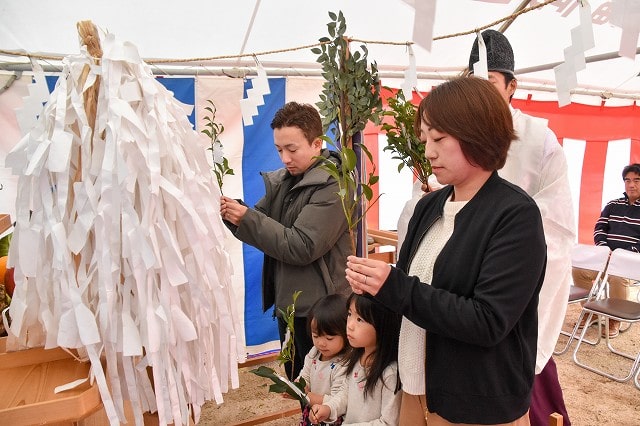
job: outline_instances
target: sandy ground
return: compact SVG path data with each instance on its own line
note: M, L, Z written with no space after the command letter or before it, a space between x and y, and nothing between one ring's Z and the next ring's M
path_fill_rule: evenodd
M633 380L623 383L619 383L589 371L576 365L573 360L573 344L571 349L562 355L553 357L557 366L567 408L572 424L576 426L606 425L615 426L640 426L640 390L634 386ZM276 394L268 392L269 380L256 376L249 372L250 368L242 368L240 372L240 387L224 395L225 400L224 404L207 403L203 408L199 425L232 425L265 414L298 406L295 401L287 400ZM629 367L632 361L622 362L608 351L603 340L599 345L593 347L586 345L580 347L580 358L596 365L621 369L621 365ZM634 353L640 350L640 322L611 341L616 347ZM282 425L298 426L299 415L263 423L269 426ZM566 328L573 323L579 312L577 304L569 307L565 324ZM590 335L596 336L597 326L589 330ZM276 362L268 365L277 369ZM559 344L567 341L559 339Z

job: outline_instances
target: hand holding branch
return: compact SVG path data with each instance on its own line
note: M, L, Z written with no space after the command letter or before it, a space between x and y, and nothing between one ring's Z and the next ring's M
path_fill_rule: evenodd
M326 405L315 404L311 407L310 418L312 424L318 424L329 418L331 411L330 407Z
M241 220L245 214L248 209L248 207L240 203L236 200L223 195L220 200L220 213L222 218L227 221L234 225L238 226Z
M385 282L391 270L391 266L383 261L353 256L349 256L347 259L346 277L354 293L359 294L368 293L374 296L376 295Z

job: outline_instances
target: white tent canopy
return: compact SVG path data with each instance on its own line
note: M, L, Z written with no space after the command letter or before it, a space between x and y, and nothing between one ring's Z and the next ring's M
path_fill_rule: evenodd
M4 1L0 7L0 70L13 70L28 67L28 57L6 54L21 51L37 56L59 57L77 53L79 49L76 22L90 19L100 28L136 45L144 58L197 59L179 64L156 63L154 72L171 74L188 73L242 75L255 71L255 58L266 68L269 75L307 75L319 71L309 47L327 34L328 12L344 11L348 35L356 40L354 47L366 40L371 59L376 61L383 75L401 77L410 62L406 43L412 42L416 12L412 0L367 0L307 2L296 0L237 0L229 2L193 1L180 4L166 0L133 2L117 0L107 2L80 0L41 2L36 0ZM496 29L510 23L505 32L515 50L516 70L522 87L541 88L553 92L556 84L553 65L564 61L564 50L571 45L571 32L580 22L578 1L556 1L508 20L524 3L530 8L545 2L541 0L456 0L432 1L428 4L435 7L431 52L413 43L419 80L418 90L429 89L434 81L456 75L466 67L475 29L490 27ZM590 100L573 97L572 101L599 103L598 94L609 92L626 104L640 95L640 60L617 56L622 43L638 49L638 31L640 19L640 0L587 1L591 8L595 46L585 52L587 68L578 72L576 93L589 91L597 95ZM431 24L424 18L418 21L418 29L428 34ZM622 22L613 15L615 9L624 11ZM41 59L40 65L57 64L53 59Z
M255 76L258 62L270 76L306 76L302 78L287 78L287 95L298 101L313 102L320 91L321 79L305 77L319 74L320 69L310 47L327 35L328 12L342 11L346 15L347 35L353 39L352 50L366 43L370 59L378 64L385 85L400 88L410 62L408 44L412 45L418 74L417 90L426 91L443 80L459 74L466 66L476 29L500 29L524 3L534 6L545 3L541 0L417 0L419 6L435 6L432 29L427 18L418 19L418 30L434 34L430 51L412 42L417 11L412 0L353 0L345 1L255 0L170 2L166 0L112 1L74 0L44 2L33 0L5 0L0 3L0 94L4 95L0 107L0 162L20 138L15 111L21 107L31 79L26 75L6 91L12 77L19 70L31 70L30 58L48 70L61 70L60 58L80 52L76 23L90 19L100 30L132 43L157 74L227 75L233 77ZM586 69L577 72L577 90L591 95L572 95L571 101L599 105L606 98L606 106L634 103L640 98L640 62L636 53L630 58L616 56L622 44L631 43L634 52L638 51L639 0L591 0L590 4L595 46L585 52L586 57L610 59L598 61L587 60ZM519 87L516 97L525 98L530 95L536 100L556 99L553 65L564 61L564 50L572 44L571 33L580 23L578 0L558 0L540 8L519 14L505 31L514 48ZM576 206L579 200L583 171L597 168L599 180L589 182L590 193L602 187L602 200L607 201L620 192L619 169L637 155L637 137L618 133L594 144L586 137L570 135L563 142L569 159ZM243 83L240 79L212 78L196 78L196 109L204 109L197 102L225 95L220 113L225 125L225 147L237 150L230 155L236 172L232 182L242 194L241 168L244 136L239 104L243 94ZM390 162L379 167L390 172L381 180L380 191L402 196L400 187L410 189L411 175L401 184L395 183L396 165ZM626 8L628 22L621 26L612 24L613 4ZM586 146L609 146L593 155L606 156L606 161L589 162L593 153ZM15 198L15 186L5 185L4 199ZM397 222L397 212L389 213L385 210L387 220L391 229ZM0 180L11 183L9 168L0 168ZM405 199L394 200L387 204L402 207ZM236 270L239 290L244 278ZM600 208L599 199L587 201ZM378 204L381 210L386 209L384 199ZM234 255L243 253L239 243Z

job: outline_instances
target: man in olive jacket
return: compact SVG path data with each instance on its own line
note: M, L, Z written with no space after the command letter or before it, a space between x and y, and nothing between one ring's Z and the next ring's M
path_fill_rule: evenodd
M271 124L274 134L274 144L285 167L272 172L262 173L266 189L265 195L252 209L240 201L222 196L221 201L221 216L236 238L261 250L264 254L262 281L263 307L265 311L275 304L281 344L285 340L286 327L279 310L285 310L293 301L293 292L302 291L296 302L294 326L295 355L292 366L286 364L285 369L289 378L296 378L313 343L307 331L307 315L311 306L322 296L335 293L348 293L350 289L345 277L346 259L350 252L350 239L346 221L338 194L338 183L321 166L321 156L340 165L339 156L322 147L322 123L317 111L312 105L289 102L277 112Z

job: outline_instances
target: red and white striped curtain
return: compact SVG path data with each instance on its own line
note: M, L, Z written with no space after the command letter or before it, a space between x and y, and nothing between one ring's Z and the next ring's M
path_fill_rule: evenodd
M563 146L568 161L568 169L578 233L578 243L593 244L593 228L601 210L608 201L622 196L624 189L621 173L624 166L640 161L640 107L636 105L616 107L574 104L559 108L556 101L512 100L513 107L531 115L545 118ZM381 177L380 183L393 181L398 182L384 188L374 188L383 194L377 206L368 211L367 221L369 226L376 229L395 229L397 217L404 203L397 200L410 198L412 176L408 173L399 178L397 170L397 160L390 161L388 153L383 152L386 140L377 127L370 125L365 132L365 142L373 154ZM389 215L391 209L397 213Z

